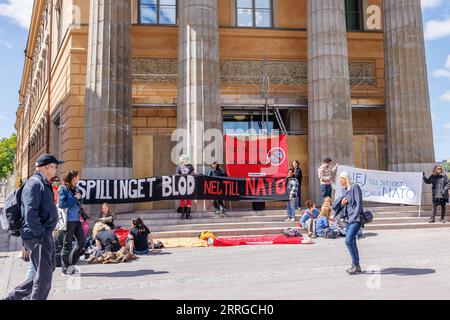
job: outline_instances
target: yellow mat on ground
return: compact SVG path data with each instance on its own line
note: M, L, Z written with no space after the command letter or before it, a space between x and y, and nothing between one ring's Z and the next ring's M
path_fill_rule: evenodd
M207 247L207 241L201 240L197 238L193 237L189 237L191 238L176 238L156 239L162 242L164 246L164 248L170 248L191 247Z

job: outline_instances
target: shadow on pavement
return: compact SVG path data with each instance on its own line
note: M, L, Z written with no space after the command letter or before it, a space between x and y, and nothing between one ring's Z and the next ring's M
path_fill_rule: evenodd
M366 274L375 274L388 275L409 276L413 276L422 275L433 274L437 272L433 269L425 269L405 268L388 268L386 269L382 269L379 273L378 271L370 272L363 272Z
M378 235L378 233L370 232L366 232L368 233L363 233L362 238L370 237L374 237Z
M164 271L144 270L140 270L136 271L121 271L109 273L106 272L102 273L82 273L81 276L84 277L114 277L112 278L119 277L135 277L151 275L165 274L169 273L168 271Z

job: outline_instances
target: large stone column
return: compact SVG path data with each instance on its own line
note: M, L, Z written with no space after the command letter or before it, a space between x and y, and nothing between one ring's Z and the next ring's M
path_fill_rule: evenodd
M90 0L89 39L88 52L86 103L84 141L84 158L83 177L94 179L123 179L130 178L132 174L132 88L131 65L131 0ZM132 205L118 206L119 211L128 211L132 209Z
M420 0L384 0L385 68L388 151L389 171L405 171L412 170L415 164L435 162L430 105L424 43L423 26Z
M207 129L217 129L222 130L222 112L220 102L219 40L217 7L217 0L181 0L178 2L179 8L179 73L178 108L178 128L186 129L186 136L184 137L189 155L197 173L206 174L207 165L204 151L209 142L204 142L205 138L204 134ZM222 142L217 144L222 149Z
M430 175L435 162L435 158L427 74L421 5L420 0L384 0L385 75L388 152L388 166L390 171L410 172L425 172ZM424 185L422 204L431 205L432 199L431 189L430 185Z
M320 183L318 179L317 170L326 156L332 157L333 162L348 165L354 165L353 144L353 133L347 41L345 13L345 2L341 0L308 0L308 104L309 126L309 184L310 197L316 201L320 201Z

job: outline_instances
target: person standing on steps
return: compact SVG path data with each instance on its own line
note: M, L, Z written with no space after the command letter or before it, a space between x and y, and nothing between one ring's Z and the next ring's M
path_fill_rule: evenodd
M292 164L293 165L294 173L295 176L298 181L297 201L297 209L300 210L302 205L301 202L301 198L302 182L303 174L302 176L302 171L300 167L300 164L298 160L294 160Z
M225 216L226 212L225 205L223 201L224 200L213 200L212 204L214 209L215 214L219 214L222 219ZM225 177L226 177L226 175L222 170L217 162L218 161L214 161L211 166L211 168L208 173L208 176Z
M318 168L318 176L320 181L320 185L322 196L322 201L321 199L322 203L326 197L332 197L332 184L335 182L337 169L339 165L338 162L332 169L331 167L332 159L328 157L323 160L323 161L322 165Z
M441 207L441 223L445 223L446 205L449 201L450 179L444 172L443 168L440 164L434 168L431 176L427 178L424 172L423 175L423 181L427 184L432 184L432 193L433 201L432 210L432 214L430 218L429 223L435 223L435 218L438 205Z
M296 196L297 198L298 188L298 181L294 174L294 169L293 168L289 169L288 174L287 186L289 193L289 200L287 204L287 218L283 221L288 222L295 222L296 207L297 201Z
M362 218L363 210L363 201L362 190L358 184L353 183L351 176L348 172L342 172L339 176L339 183L345 190L343 196L336 199L332 209L335 211L335 218L340 218L344 219L346 229L345 243L351 256L352 264L350 268L345 271L350 275L354 275L362 272L360 265L359 251L358 251L356 239L358 234L363 226Z
M187 155L182 155L180 158L180 164L177 168L176 173L178 175L195 175L195 171L193 166L189 163L189 156ZM181 199L179 208L177 210L181 215L181 219L191 219L191 212L192 200L182 200Z

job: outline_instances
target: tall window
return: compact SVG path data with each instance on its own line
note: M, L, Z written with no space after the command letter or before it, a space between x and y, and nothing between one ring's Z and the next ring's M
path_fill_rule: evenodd
M347 30L363 30L362 15L362 9L361 0L346 0L346 18Z
M176 25L177 11L177 0L139 0L139 22L142 24L153 24L172 25Z
M244 27L272 27L272 0L237 0L236 9L237 7L237 26Z
M58 49L60 46L62 41L63 31L62 11L62 1L58 1L56 5L56 14L57 32L57 39Z

